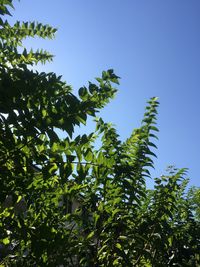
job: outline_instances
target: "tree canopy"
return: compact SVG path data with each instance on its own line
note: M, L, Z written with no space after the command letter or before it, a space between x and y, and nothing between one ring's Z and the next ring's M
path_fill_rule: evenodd
M154 179L155 185L153 190L147 189L146 180L151 178L150 170L153 166L153 159L156 146L154 142L157 137L156 118L159 103L156 97L151 98L148 102L141 126L133 131L130 137L122 142L113 125L98 117L98 113L115 95L117 91L114 85L119 84L119 77L111 70L103 71L101 77L96 79L96 83L89 82L88 85L79 89L79 96L73 94L72 88L54 73L39 72L30 67L38 63L45 63L52 60L52 55L43 50L29 51L23 46L23 39L30 37L53 39L57 29L35 22L17 22L12 26L6 19L6 15L11 15L9 10L13 7L13 0L0 0L0 172L0 266L172 266L200 266L200 189L195 187L187 191L186 169L177 169L171 166L167 174ZM76 135L75 126L87 125L88 117L93 117L96 125L94 131L89 134ZM58 134L58 129L63 131L63 139ZM77 203L76 208L70 209L73 202Z

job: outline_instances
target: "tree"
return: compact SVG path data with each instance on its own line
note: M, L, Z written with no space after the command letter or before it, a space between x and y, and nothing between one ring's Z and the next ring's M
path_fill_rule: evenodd
M193 198L193 191L186 197L184 192L187 182L185 178L185 169L178 170L171 168L168 175L155 179L155 190L146 189L146 180L150 175L150 168L153 167L152 148L156 148L152 140L156 138L156 118L158 103L157 98L150 99L140 128L134 130L131 136L125 142L121 142L114 127L95 115L114 97L116 90L112 84L118 84L119 77L114 74L113 70L103 71L101 78L97 78L97 84L89 82L88 87L79 88L79 98L74 95L70 86L62 81L62 77L52 73L33 71L30 66L53 59L48 52L41 50L20 51L18 46L23 47L23 39L29 37L53 38L56 30L50 26L34 22L30 23L18 22L11 26L4 16L10 15L8 7L13 7L12 0L1 0L0 5L1 18L0 23L0 170L0 182L1 186L0 203L0 248L1 266L195 266L199 264L200 242L198 238L200 229L199 219L194 212L192 199L197 201L197 197ZM96 129L88 135L76 135L74 128L87 123L88 115L94 117ZM68 205L74 201L78 201L78 206L72 213ZM64 138L60 138L57 133L58 128L64 132ZM94 142L101 139L101 145L98 149Z

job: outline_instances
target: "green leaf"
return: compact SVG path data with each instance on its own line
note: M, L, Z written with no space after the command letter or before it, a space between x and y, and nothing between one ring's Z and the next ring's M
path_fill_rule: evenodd
M119 238L121 240L126 240L127 238L127 236L124 236L120 235Z
M85 87L81 87L78 92L80 97L82 100L86 100L88 95L87 88Z
M87 237L87 239L89 239L93 238L95 233L94 232L93 230Z
M18 197L16 203L19 203L21 201L22 197L21 195L19 196Z
M115 245L118 249L122 250L122 247L120 243L116 243L116 245Z
M4 245L8 245L10 242L9 238L7 237L2 240Z
M56 170L57 172L58 167L56 163L53 163L49 169L48 172L51 174L55 173Z

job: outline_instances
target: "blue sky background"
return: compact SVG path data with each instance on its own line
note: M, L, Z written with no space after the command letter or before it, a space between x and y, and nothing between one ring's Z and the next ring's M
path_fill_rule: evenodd
M45 48L55 55L54 62L43 67L39 66L39 70L52 71L63 75L63 79L77 91L82 85L87 85L88 80L93 81L94 77L100 76L102 71L112 67L121 78L119 91L116 97L100 114L105 120L114 123L123 141L131 134L133 129L139 126L142 119L146 102L151 96L158 96L160 103L158 119L159 139L156 143L158 147L155 163L156 170L151 172L154 177L163 174L168 165L174 165L189 168L190 185L200 186L200 160L199 156L200 146L200 103L200 94L199 90L200 76L200 0L194 0L107 0L59 0L55 1L43 0L23 0L15 2L15 10L12 20L37 21L49 24L59 29L55 40L49 41L28 39L25 43L28 47ZM92 130L89 125L88 131Z

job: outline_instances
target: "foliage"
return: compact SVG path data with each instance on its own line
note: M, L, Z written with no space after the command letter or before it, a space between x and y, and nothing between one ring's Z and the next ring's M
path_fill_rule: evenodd
M0 250L1 266L196 266L200 264L200 252L199 188L192 188L185 194L186 182L184 169L177 170L171 166L167 175L155 179L155 189L150 191L146 187L146 181L150 176L150 169L153 165L153 151L156 147L152 140L156 138L156 118L158 103L157 98L150 99L140 128L134 130L131 136L124 143L120 140L113 126L97 116L97 112L105 106L116 93L113 83L118 84L118 78L112 70L104 71L101 78L97 78L97 84L92 83L79 89L79 97L74 95L70 86L54 73L41 73L33 70L28 66L52 60L52 56L46 51L28 51L23 46L23 39L30 37L53 38L56 30L50 26L34 23L17 22L12 26L3 17L10 14L8 8L12 4L12 0L0 0L0 12L2 16L0 20L0 161L0 182L1 186L0 203ZM93 116L97 127L91 134L75 135L75 127L87 123L88 116ZM58 129L63 131L63 139L58 136ZM101 146L97 149L96 142L101 138ZM77 206L71 211L70 206L76 202Z

